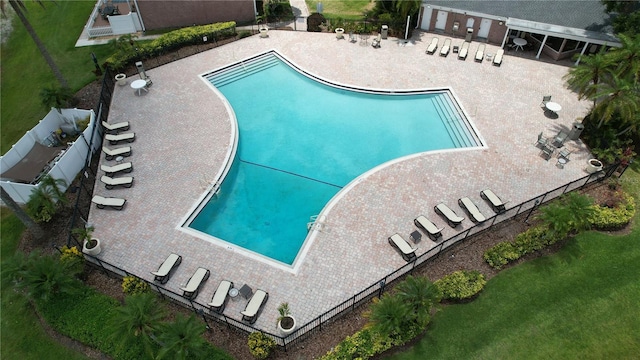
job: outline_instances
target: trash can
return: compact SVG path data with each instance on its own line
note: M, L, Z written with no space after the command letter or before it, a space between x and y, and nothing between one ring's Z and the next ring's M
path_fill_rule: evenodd
M388 25L382 25L381 30L381 38L383 39L387 39L388 33Z
M581 134L584 129L584 125L582 123L578 122L574 122L571 130L568 136L570 140L578 140Z

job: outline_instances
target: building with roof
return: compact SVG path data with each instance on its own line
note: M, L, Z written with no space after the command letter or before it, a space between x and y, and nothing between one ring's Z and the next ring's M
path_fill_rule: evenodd
M577 54L593 53L598 51L601 46L620 46L619 40L613 35L612 17L606 13L604 5L597 0L549 1L534 0L522 1L513 0L491 1L441 1L423 0L420 13L419 26L423 30L497 44L503 47L514 46L513 39L520 38L526 40L528 50L536 51L536 58L543 56L556 60L568 59Z

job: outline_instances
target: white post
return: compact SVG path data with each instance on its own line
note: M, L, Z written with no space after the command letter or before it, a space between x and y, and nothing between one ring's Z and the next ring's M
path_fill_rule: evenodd
M407 17L407 22L405 34L405 40L407 40L408 36L409 25L410 21L410 16Z

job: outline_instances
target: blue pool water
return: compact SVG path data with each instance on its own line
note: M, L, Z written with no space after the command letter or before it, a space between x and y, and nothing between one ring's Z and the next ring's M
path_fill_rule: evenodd
M303 75L277 56L270 54L204 76L228 99L235 112L239 129L238 150L233 164L220 189L190 222L190 227L251 251L289 265L293 263L307 235L307 224L342 187L371 168L393 159L425 151L479 145L473 132L448 91L398 94L362 92L329 86Z

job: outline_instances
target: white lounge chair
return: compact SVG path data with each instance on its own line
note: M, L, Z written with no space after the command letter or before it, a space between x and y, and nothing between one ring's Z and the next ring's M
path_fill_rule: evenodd
M458 53L458 59L465 60L467 56L470 43L464 41Z
M91 202L95 203L98 208L102 209L106 207L110 207L118 210L122 210L127 200L113 197L103 197L98 195L94 195Z
M493 59L493 65L498 66L500 66L501 65L504 53L504 49L499 49Z
M104 146L103 145L102 149L105 154L105 159L109 161L110 160L112 160L118 156L127 157L131 155L131 148L130 146L126 146L113 149L110 149Z
M482 62L484 57L485 44L480 44L476 52L475 59L476 62Z
M256 321L259 314L269 297L268 293L262 290L258 289L255 293L251 298L243 311L241 311L243 321L246 321L252 324Z
M450 50L451 43L451 39L450 38L446 38L444 44L442 47L440 53L441 56L447 56Z
M399 234L395 234L388 238L389 244L399 251L404 260L408 262L412 261L416 259L416 255L415 254L416 248L414 248L403 238Z
M494 210L496 212L500 214L506 211L505 206L506 202L503 202L493 191L489 189L485 189L480 192L480 196L487 201L488 201Z
M461 223L464 219L463 217L459 217L456 213L443 203L440 203L434 207L434 211L438 214L444 217L450 226L454 228Z
M110 124L105 121L101 121L103 126L107 131L108 132L113 132L124 131L128 130L130 126L128 121L120 122L114 124Z
M233 288L233 282L228 281L223 279L220 283L213 296L211 300L208 304L212 311L219 313L223 313L225 307L227 302L228 296L229 291Z
M105 188L109 190L112 189L117 186L121 186L123 187L130 188L134 179L133 177L124 177L114 178L104 175L101 177L101 181L105 184Z
M180 264L183 258L179 255L171 253L160 266L157 271L150 273L154 275L154 281L160 282L164 284L168 281L172 274L175 270Z
M210 270L199 267L196 271L191 277L185 286L180 288L183 292L183 297L192 300L196 298L198 294L200 288L203 283L209 278Z
M122 141L126 141L130 143L134 141L135 139L135 133L122 133L120 134L105 134L105 140L109 141L111 143L110 144L114 145Z
M487 220L486 218L480 211L473 201L467 197L463 197L458 200L459 206L464 209L472 220L477 223L481 223Z
M119 172L123 172L130 173L132 170L132 163L130 162L125 162L127 163L123 163L112 166L105 165L101 165L101 170L105 172L107 176L112 176L117 173Z
M431 42L428 46L426 52L426 53L431 55L434 54L437 49L438 39L437 37L433 37Z
M439 228L432 222L424 216L422 214L414 220L414 224L419 228L426 232L431 239L436 240L442 236L441 232L444 228Z

